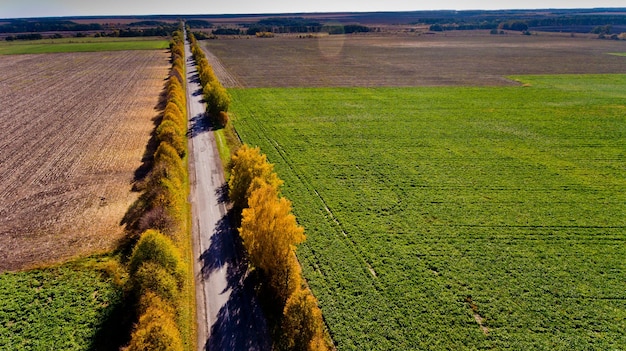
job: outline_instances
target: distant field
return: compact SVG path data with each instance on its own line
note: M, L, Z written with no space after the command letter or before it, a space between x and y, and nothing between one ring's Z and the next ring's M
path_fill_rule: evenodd
M445 86L462 85L477 86L512 85L513 81L503 78L511 74L626 73L626 63L625 58L607 54L626 51L626 41L589 39L585 37L569 37L546 35L523 36L516 32L506 35L490 35L485 32L457 32L432 35L404 35L390 36L362 35L349 36L338 35L307 39L300 39L294 36L288 37L211 40L203 41L202 45L217 57L242 87L342 87L361 86L366 87L389 86ZM218 71L218 77L225 84L229 84L234 80Z
M122 51L125 50L145 50L166 49L170 46L167 40L144 40L142 39L134 40L115 38L65 38L63 39L9 42L0 43L0 55L27 54L61 53L78 52Z
M626 343L626 242L626 75L565 76L518 76L527 87L492 87L232 89L234 125L245 142L260 146L285 181L284 194L294 202L294 211L309 236L299 252L305 275L320 303L338 350L455 350L478 349L550 350L621 349ZM243 41L211 43L211 47L251 45ZM607 63L619 58L603 55ZM265 57L271 68L275 56Z
M135 170L139 167L158 112L155 108L168 73L169 57L164 50L88 53L67 53L40 55L16 55L0 57L0 136L0 250L0 270L17 269L115 247L123 232L120 222L136 195L130 192Z
M91 266L81 266L85 261L79 261L69 265L25 272L0 274L0 349L17 351L25 350L104 350L116 346L114 342L110 345L106 345L112 338L116 340L120 337L119 332L110 328L118 322L111 319L119 316L119 310L123 297L122 288L114 285L111 279Z

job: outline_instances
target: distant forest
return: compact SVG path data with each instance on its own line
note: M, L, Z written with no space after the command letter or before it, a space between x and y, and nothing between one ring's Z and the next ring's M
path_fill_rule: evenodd
M531 30L587 33L594 32L599 26L609 30L608 35L612 31L617 32L626 31L626 13L623 14L603 14L605 15L591 14L567 15L569 14L548 16L538 14L534 16L528 14L515 16L477 15L479 16L462 16L443 18L426 18L417 23L431 24L431 31L458 30L491 29L520 30L518 31Z
M254 35L260 32L285 33L310 33L327 32L331 34L349 34L361 32L369 32L371 28L358 24L344 24L346 25L336 24L329 25L323 23L318 20L306 19L301 17L281 18L280 17L263 19L251 25L247 25L246 35Z
M506 30L527 32L532 31L544 31L582 33L595 33L601 36L626 33L626 8L599 8L593 9L500 10L492 11L433 11L345 13L293 14L258 15L174 15L115 17L65 17L26 19L3 19L0 28L0 34L8 40L31 40L46 37L77 36L111 36L126 37L149 36L166 36L173 31L177 20L183 19L191 29L212 29L212 35L252 35L263 33L308 33L327 32L331 34L347 34L371 31L382 24L429 25L430 31L469 30L481 29L496 32ZM114 24L115 20L122 20L128 24ZM137 19L132 23L127 19ZM218 26L211 22L219 22Z

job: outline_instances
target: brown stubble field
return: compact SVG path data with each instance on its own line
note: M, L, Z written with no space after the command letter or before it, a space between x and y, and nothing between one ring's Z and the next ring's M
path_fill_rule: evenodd
M601 40L582 35L573 37L543 33L527 36L511 32L506 35L491 35L483 31L458 31L433 34L395 35L368 34L364 35L337 35L303 39L293 36L278 36L274 38L258 38L209 40L201 42L206 49L217 56L237 82L245 87L261 87L400 86L449 86L453 85L486 86L518 84L505 78L507 75L550 74L626 73L626 60L622 57L607 54L613 52L626 52L626 41ZM233 80L220 77L220 72L216 72L219 79L228 82Z
M136 196L131 190L135 170L139 167L157 115L157 107L169 64L168 53L164 51L121 51L113 52L0 56L0 67L0 172L0 271L21 269L113 248L124 235L120 222L125 212Z

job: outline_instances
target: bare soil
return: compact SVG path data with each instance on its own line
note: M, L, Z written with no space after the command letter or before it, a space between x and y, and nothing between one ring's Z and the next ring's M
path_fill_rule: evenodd
M294 35L271 38L255 38L208 40L202 42L203 47L218 57L237 82L245 87L408 86L449 86L453 85L490 86L518 84L505 77L509 75L537 74L626 73L626 60L622 57L607 55L612 52L626 52L626 41L592 39L582 35L566 36L543 33L529 36L522 35L518 32L510 32L505 35L492 35L484 31L459 31L433 34L418 33L397 35L372 34L320 36L312 38L300 38Z
M3 104L0 114L0 239L0 271L21 269L113 248L124 235L120 222L125 212L137 195L130 191L135 171L141 165L142 157L154 125L153 120L158 114L156 108L169 65L167 51L123 51L114 52L0 56L0 100Z

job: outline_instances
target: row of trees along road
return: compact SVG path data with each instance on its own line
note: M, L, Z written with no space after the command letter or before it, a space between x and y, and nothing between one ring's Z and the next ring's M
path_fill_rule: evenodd
M207 104L207 112L214 123L218 126L224 127L228 121L228 117L227 113L231 100L227 90L222 86L209 63L203 51L200 47L194 35L190 32L188 36L191 47L192 54L197 66L200 81L203 91L204 99Z
M273 165L267 162L266 156L261 154L259 148L252 148L244 144L232 157L229 185L229 196L236 214L240 213L241 223L239 232L251 263L262 282L261 291L272 300L270 305L277 307L279 323L274 328L274 350L333 350L332 342L325 335L322 313L314 296L303 280L299 263L296 256L296 246L305 240L304 229L298 225L295 217L291 212L291 202L280 195L279 189L282 182L273 170Z
M143 192L129 210L124 220L128 231L140 236L129 259L129 293L135 300L135 312L138 317L132 332L131 339L126 351L168 350L177 351L191 348L188 342L184 342L181 336L181 317L184 313L186 303L182 296L187 277L187 269L181 254L185 245L186 221L187 171L182 159L186 154L186 102L184 86L184 40L181 26L174 32L170 43L172 66L166 87L166 101L162 119L154 134L158 145L153 157L152 167L143 184Z

